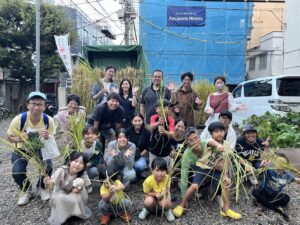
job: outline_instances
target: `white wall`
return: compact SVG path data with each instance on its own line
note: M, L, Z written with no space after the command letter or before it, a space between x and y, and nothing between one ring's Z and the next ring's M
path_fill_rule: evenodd
M284 74L300 74L300 40L299 42L300 36L300 1L298 0L286 0L285 16L285 20L286 26L284 36Z
M273 32L260 38L260 44L258 47L248 50L248 56L246 62L247 79L253 79L261 77L275 75L279 75L283 73L283 32ZM266 68L260 70L260 56L265 54L267 55L267 63ZM249 59L255 57L255 70L249 70Z

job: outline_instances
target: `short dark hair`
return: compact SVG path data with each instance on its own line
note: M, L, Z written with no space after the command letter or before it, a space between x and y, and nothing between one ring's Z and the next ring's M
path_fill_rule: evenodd
M110 99L114 99L120 102L121 100L120 96L119 95L119 94L113 92L107 95L107 101L112 100Z
M223 84L226 84L226 78L223 76L217 76L216 78L215 76L214 83L215 85L216 81L220 79L221 80L225 83Z
M214 122L212 123L208 126L208 130L210 133L211 134L214 132L212 131L219 130L224 130L225 132L225 127L222 123L218 122Z
M110 180L114 181L118 179L119 171L117 170L113 167L107 167L106 171L105 172L105 177L106 175L108 176Z
M232 120L232 113L231 112L227 110L224 110L220 112L219 117L219 118L225 116L229 118L231 122Z
M162 74L162 78L164 74L163 74L162 70L158 69L155 69L152 74L152 76L153 76L155 72L160 72Z
M86 153L80 152L72 152L70 155L70 159L68 164L70 167L70 162L73 161L74 161L80 157L84 158L83 159L84 167L84 169L77 174L77 177L81 177L83 174L87 165L88 161L88 157Z
M167 163L165 159L161 158L156 158L152 161L151 165L151 169L153 170L157 168L158 170L167 171L168 171Z
M185 122L183 119L177 118L176 120L175 118L175 123L173 124L177 125L177 122L178 124L181 120L183 122L185 127L187 126L186 120Z
M181 81L183 81L183 80L186 76L190 78L192 82L194 78L194 75L190 72L185 72L187 73L183 73L181 76Z
M75 101L79 106L80 104L80 97L77 95L72 94L68 96L67 99L67 103L68 105L70 101Z
M186 140L190 135L194 133L198 134L198 132L196 128L192 127L187 127L184 132L184 136Z
M109 70L110 69L114 69L114 72L116 72L116 68L112 65L108 65L107 67L106 65L105 71Z
M89 129L90 130L95 134L98 135L99 133L98 129L94 128L96 127L90 126L86 126L83 130L82 134L84 135L88 133Z

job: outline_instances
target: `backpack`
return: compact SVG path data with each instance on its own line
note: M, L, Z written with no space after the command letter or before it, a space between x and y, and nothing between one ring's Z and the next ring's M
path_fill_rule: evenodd
M24 127L25 123L27 119L27 112L23 112L21 115L21 119L20 130L21 132ZM48 116L44 113L43 114L43 121L45 125L45 128L48 129L49 127L49 120Z

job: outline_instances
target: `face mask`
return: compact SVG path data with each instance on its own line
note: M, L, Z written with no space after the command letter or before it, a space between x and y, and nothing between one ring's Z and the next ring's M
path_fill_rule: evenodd
M216 84L216 87L218 91L219 91L223 90L224 86L224 84Z

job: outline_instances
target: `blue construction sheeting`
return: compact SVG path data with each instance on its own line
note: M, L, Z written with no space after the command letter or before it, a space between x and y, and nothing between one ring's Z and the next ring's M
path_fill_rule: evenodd
M222 75L226 76L229 84L237 84L245 79L245 64L247 37L250 33L253 3L236 3L214 2L184 1L186 0L143 0L140 4L140 40L148 59L150 66L150 71L157 69L161 69L164 73L167 80L171 80L180 83L180 74L187 71L193 72L196 76L196 80L205 79L212 81L216 75ZM167 8L169 5L178 6L202 6L206 7L206 19L205 26L189 27L167 27Z

